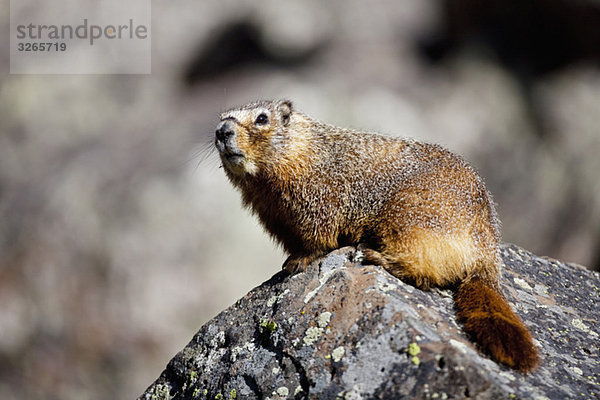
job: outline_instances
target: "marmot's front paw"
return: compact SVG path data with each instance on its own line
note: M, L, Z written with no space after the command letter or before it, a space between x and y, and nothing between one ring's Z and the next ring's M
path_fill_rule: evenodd
M289 256L281 268L291 274L295 274L304 271L307 267L310 262L306 257L299 257Z
M311 254L313 255L302 256L298 256L290 255L284 263L282 269L286 271L291 274L294 274L305 271L308 266L314 261L321 257L321 254Z

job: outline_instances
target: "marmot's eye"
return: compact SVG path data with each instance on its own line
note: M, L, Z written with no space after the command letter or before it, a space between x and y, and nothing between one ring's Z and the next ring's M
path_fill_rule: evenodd
M267 123L268 123L268 117L266 114L262 113L258 115L255 121L255 124L258 125L263 125Z

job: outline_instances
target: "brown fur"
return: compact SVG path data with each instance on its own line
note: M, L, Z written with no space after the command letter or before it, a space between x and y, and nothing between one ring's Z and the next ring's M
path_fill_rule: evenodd
M434 286L446 287L459 284L455 299L459 318L466 330L493 359L524 372L531 371L538 363L537 351L527 329L513 312L498 288L498 277L502 264L498 251L500 239L499 224L491 197L474 169L462 158L437 145L335 127L317 122L294 110L289 101L252 103L222 114L216 142L227 176L242 193L243 201L258 217L266 229L290 254L283 267L290 272L301 272L310 263L332 250L345 245L355 245L362 249L366 262L376 262L394 275L424 289Z
M508 303L497 289L479 278L467 280L461 284L455 295L458 320L464 325L465 331L474 336L481 349L488 354L492 355L495 360L518 370L526 372L535 368L539 362L537 351L533 345L531 335L519 318L511 309Z

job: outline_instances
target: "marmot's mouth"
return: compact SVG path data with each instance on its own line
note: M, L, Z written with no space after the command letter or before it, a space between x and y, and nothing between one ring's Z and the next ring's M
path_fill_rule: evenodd
M230 163L240 162L244 157L243 153L234 145L229 144L225 144L217 140L215 144L220 154L221 158Z
M226 153L224 154L223 154L225 158L228 162L235 163L241 161L244 157L244 155L240 153Z

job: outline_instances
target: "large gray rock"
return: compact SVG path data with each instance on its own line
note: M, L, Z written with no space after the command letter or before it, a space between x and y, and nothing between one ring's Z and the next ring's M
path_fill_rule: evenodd
M502 280L503 291L532 332L541 350L542 364L534 373L525 376L497 364L480 354L456 322L451 291L444 290L422 291L400 281L378 266L363 266L353 261L355 250L349 247L335 251L303 273L294 276L278 273L203 326L188 345L172 359L157 381L150 386L140 399L334 399L467 398L528 398L547 399L592 398L600 396L599 320L600 316L600 276L579 266L536 256L514 245L503 245L502 253L506 266Z

